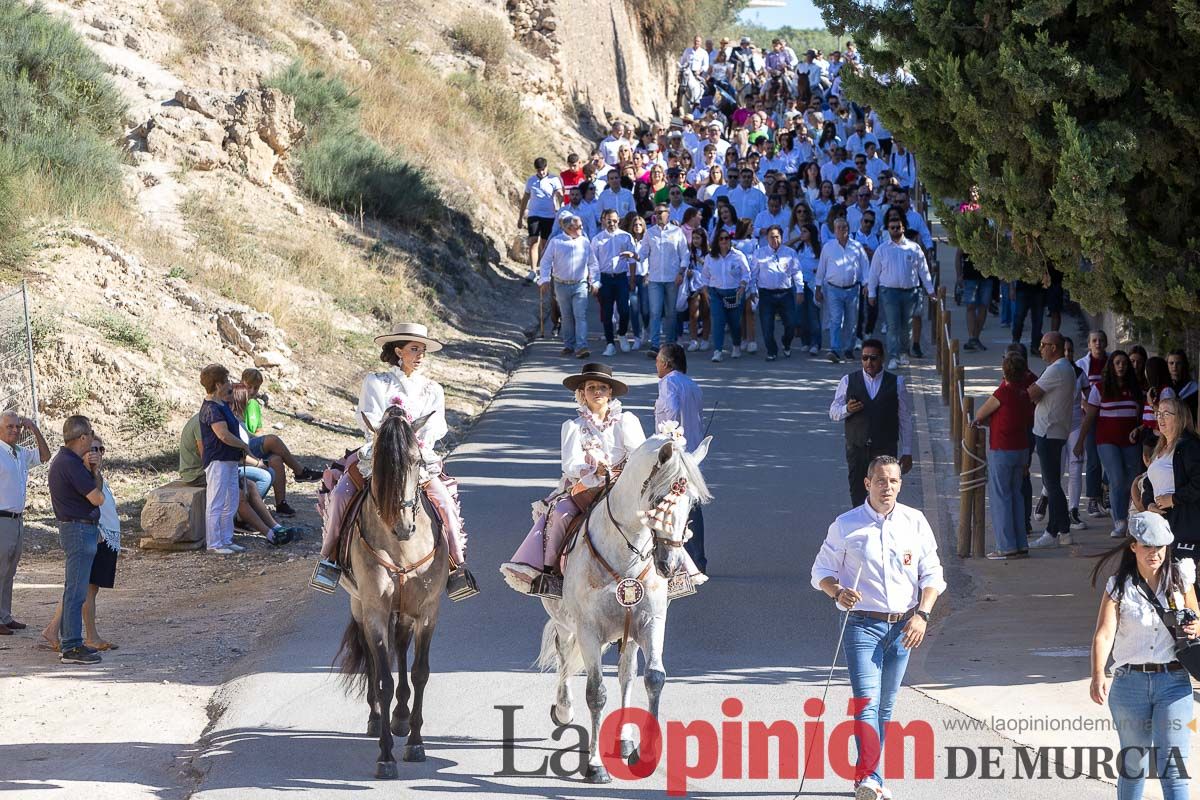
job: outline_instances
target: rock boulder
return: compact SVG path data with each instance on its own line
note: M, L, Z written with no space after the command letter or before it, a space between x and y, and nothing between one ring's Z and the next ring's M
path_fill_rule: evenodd
M205 514L206 488L192 486L176 481L149 492L142 510L140 520L143 531L149 535L140 539L139 546L145 549L172 550L196 550L205 548Z

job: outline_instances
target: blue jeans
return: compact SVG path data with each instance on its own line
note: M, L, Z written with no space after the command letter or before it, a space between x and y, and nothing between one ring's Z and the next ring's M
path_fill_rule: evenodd
M820 347L822 343L821 328L821 311L815 301L815 295L813 290L807 283L803 291L804 302L797 304L796 315L797 332L800 337L802 346L807 348L813 346Z
M714 353L720 352L724 347L725 328L728 323L735 348L741 346L741 333L742 305L732 309L726 309L722 299L737 297L738 289L722 290L709 286L707 290L710 301L710 309L713 326L713 343Z
M1070 528L1066 496L1062 484L1062 452L1066 439L1052 439L1035 435L1037 453L1043 478L1043 484L1048 502L1048 513L1046 530L1056 537L1060 534L1069 532Z
M1105 473L1108 477L1110 489L1111 518L1116 523L1127 519L1131 488L1133 480L1142 469L1141 447L1137 445L1122 447L1111 444L1099 444L1097 448Z
M778 356L778 345L775 338L775 319L778 315L782 322L783 330L782 340L784 350L790 349L794 337L796 313L795 294L791 288L779 290L760 289L758 311L760 327L768 356Z
M692 537L683 545L685 550L701 572L706 572L707 563L704 546L704 522L701 505L697 503L692 505L688 520L688 526L692 533Z
M99 527L96 523L58 522L60 541L65 557L65 574L63 598L63 610L59 630L60 650L64 653L83 644L82 619L82 609L87 596L93 560L96 554L99 537Z
M1025 522L1026 518L1022 485L1028 460L1028 450L995 450L989 448L987 452L988 470L988 501L992 519L997 551L1005 553L1028 549L1028 540Z
M576 351L587 348L587 310L589 294L588 284L584 281L574 284L565 284L554 281L554 290L562 315L561 333L564 347Z
M969 306L982 307L986 310L990 304L992 295L992 282L989 278L978 280L963 280L963 303Z
M902 683L910 653L901 640L906 621L889 624L885 621L872 619L851 613L845 631L846 660L854 698L864 698L868 701L855 718L869 725L877 733L877 742L855 736L858 750L855 778L859 780L870 777L882 786L883 780L878 767L886 723L890 721L896 695Z
M845 348L853 345L854 333L857 326L859 289L857 285L847 288L840 288L827 283L822 287L827 315L827 321L830 338L830 350L840 354Z
M1013 318L1013 303L1011 297L1011 283L1008 281L999 281L1000 308L1000 324L1003 326L1010 326Z
M630 292L629 299L631 318L631 329L634 336L641 337L649 326L649 309L648 292L645 285L645 280L644 276L638 276L635 280L634 288Z
M261 498L266 498L271 489L274 479L274 473L272 469L252 466L239 467L239 474L255 484Z
M629 283L628 272L619 274L601 274L599 294L602 324L607 344L615 344L615 335L625 336L628 330L629 320ZM620 327L615 331L612 320L614 304L616 308Z
M912 317L915 306L915 294L911 288L893 288L880 286L877 291L878 302L882 307L888 329L886 337L887 358L896 358L908 354L911 346Z
M663 343L674 343L676 339L676 319L675 302L678 289L673 281L662 282L656 281L647 281L646 287L649 301L650 325L649 334L651 346L656 349Z
M1165 800L1185 800L1188 796L1188 781L1178 771L1180 758L1168 758L1172 748L1177 748L1185 767L1189 749L1189 732L1186 726L1193 719L1193 698L1188 674L1185 670L1157 673L1131 672L1119 666L1115 671L1109 693L1110 710L1118 731L1121 754L1118 764L1117 800L1141 800L1146 777L1150 773L1150 748L1154 748L1156 768L1152 776L1159 779Z

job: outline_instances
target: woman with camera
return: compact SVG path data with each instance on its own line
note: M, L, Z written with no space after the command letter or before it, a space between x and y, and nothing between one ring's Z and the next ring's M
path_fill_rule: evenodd
M1092 573L1093 587L1113 560L1119 559L1116 572L1107 580L1092 644L1090 693L1093 701L1102 706L1107 700L1119 737L1117 800L1141 800L1146 777L1151 774L1160 781L1164 800L1187 800L1189 725L1194 715L1190 674L1183 660L1193 669L1197 660L1186 654L1200 634L1194 585L1196 571L1191 560L1172 562L1168 549L1174 538L1167 520L1151 511L1131 515L1125 541L1102 557ZM1111 680L1104 672L1110 653L1114 663Z

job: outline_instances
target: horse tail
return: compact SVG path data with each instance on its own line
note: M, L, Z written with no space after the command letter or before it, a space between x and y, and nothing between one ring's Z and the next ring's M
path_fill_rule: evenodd
M549 672L557 672L559 668L559 650L558 627L552 618L544 626L542 634L540 651L536 663L538 670ZM576 639L573 635L568 635L567 639L563 644L566 674L572 675L581 671L584 665L582 655Z
M369 679L368 670L369 649L360 624L352 618L346 628L334 660L335 664L342 675L342 684L350 691L360 694L365 693Z

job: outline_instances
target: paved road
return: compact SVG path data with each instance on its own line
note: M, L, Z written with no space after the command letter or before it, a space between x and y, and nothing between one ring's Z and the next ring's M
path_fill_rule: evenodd
M483 596L458 604L445 603L433 651L426 715L427 763L401 764L399 782L374 781L376 745L362 735L367 714L364 701L347 697L327 670L349 610L346 595L316 596L296 610L294 628L286 630L221 693L225 707L196 766L206 772L196 797L212 800L284 797L342 798L355 789L386 792L388 797L554 797L633 798L665 796L665 767L643 781L592 787L572 778L504 776L503 717L495 706L516 704L514 767L528 771L561 744L549 740L553 678L531 669L544 616L539 603L508 590L496 570L530 526L529 503L553 484L557 474L559 426L574 404L559 382L579 362L561 359L553 342L536 342L509 383L449 462L460 482L471 541L470 561L481 581ZM707 408L720 404L711 428L716 441L703 468L716 499L706 511L711 581L696 595L673 604L667 625L665 719L723 721L721 702L734 696L745 705L739 720L804 720L802 702L820 694L840 621L827 600L808 586L809 568L829 521L848 504L840 429L826 415L841 367L804 356L767 364L760 355L717 364L697 359L691 370L704 389ZM966 717L906 687L898 700L897 719L929 721L936 733L936 780L892 781L896 797L918 797L1049 798L1066 788L1060 781L948 781L945 746L1003 746L1007 743L991 732L945 734L943 726ZM791 797L799 783L781 779L773 749L770 779L738 780L717 774L688 783L692 797ZM656 387L650 360L640 353L615 357L614 368L633 385L626 403L650 428ZM843 720L849 690L840 664L829 697L828 729ZM805 797L848 797L849 783L831 777L806 784ZM1076 798L1111 797L1113 789L1093 781L1071 781ZM922 503L920 467L907 479L901 500L917 506ZM610 699L616 695L615 653L606 657ZM1001 762L1011 775L1013 755L1006 750ZM927 656L936 659L936 625Z

